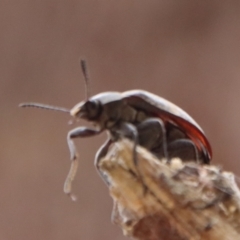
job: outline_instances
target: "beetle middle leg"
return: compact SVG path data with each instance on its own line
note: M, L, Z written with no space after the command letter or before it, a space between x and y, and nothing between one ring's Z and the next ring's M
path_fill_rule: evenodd
M144 147L157 156L157 152L161 152L166 159L169 160L167 145L166 129L164 123L161 119L157 118L149 118L138 125L137 127L139 138L139 145L140 145Z
M111 138L108 138L104 144L100 147L95 156L95 160L94 161L95 167L96 167L98 172L106 184L109 185L109 181L107 180L105 176L101 171L99 167L100 160L107 154L109 147L112 143L113 142Z
M166 134L166 130L164 124L164 123L161 119L155 118L149 118L144 121L140 123L137 127L134 125L130 123L125 122L121 123L117 133L121 135L120 136L129 138L134 141L133 156L134 164L137 165L137 157L136 148L137 144L138 144L144 147L153 153L155 153L155 151L159 151L159 147L164 156L168 161L167 141Z
M122 122L119 127L119 131L118 129L117 131L120 137L125 137L130 138L133 142L133 162L136 168L136 172L138 173L138 177L139 176L141 176L140 171L139 173L138 162L137 152L136 150L137 146L139 143L139 137L138 130L136 126L130 123L126 122ZM140 177L139 180L142 184L143 188L143 193L145 196L146 190L147 192L147 187L143 179Z
M72 160L70 169L67 177L64 184L64 192L69 195L70 195L73 200L75 199L75 197L71 195L72 182L74 179L77 171L78 165L77 157L77 153L75 145L73 141L74 138L83 137L85 137L94 136L99 134L103 131L85 127L77 127L69 132L67 136L67 140L70 152L70 159Z
M133 161L136 166L137 164L137 158L136 147L138 143L138 134L136 126L133 125L133 124L126 122L121 122L121 123L113 128L111 132L110 130L111 136L106 141L100 148L96 154L95 159L95 165L99 173L103 179L106 184L109 185L109 183L105 176L101 171L99 168L99 164L101 159L107 154L109 147L112 143L116 141L120 138L124 137L131 138L129 139L133 140Z
M126 122L122 122L120 125L118 130L117 131L117 135L118 133L120 137L126 137L131 139L132 141L133 139L133 160L135 165L137 165L137 154L136 149L138 142L138 134L137 127L134 125L130 123Z

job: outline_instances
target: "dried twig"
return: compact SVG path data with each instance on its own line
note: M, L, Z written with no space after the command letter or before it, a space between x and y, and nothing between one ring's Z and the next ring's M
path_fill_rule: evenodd
M200 165L196 163L183 163L178 159L173 159L170 165L163 161L159 161L143 148L137 147L138 159L138 163L137 167L134 165L132 155L133 144L127 140L123 140L114 144L104 159L102 159L100 168L108 180L110 193L114 202L114 206L112 220L123 229L124 234L140 240L196 240L201 239L222 240L240 239L240 217L239 213L240 203L240 193L235 183L233 174L221 171L218 167L205 165Z

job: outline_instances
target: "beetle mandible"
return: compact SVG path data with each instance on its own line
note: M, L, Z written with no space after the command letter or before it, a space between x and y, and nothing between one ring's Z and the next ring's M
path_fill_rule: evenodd
M192 146L196 154L196 159L204 163L209 163L212 157L211 147L203 131L197 123L183 110L174 104L165 99L144 90L132 90L121 93L119 92L105 92L98 94L79 103L70 110L36 103L24 103L19 105L22 107L38 107L48 109L58 110L70 113L74 118L87 120L93 123L96 128L82 127L78 127L70 131L67 136L67 140L70 152L70 158L72 162L70 170L64 186L64 193L71 195L71 184L76 173L78 163L77 160L77 152L74 144L73 139L98 135L107 129L108 134L108 138L98 151L95 157L95 165L99 173L99 160L106 155L111 144L123 137L131 138L134 143L133 158L136 165L136 147L138 143L146 148L159 157L169 158L169 154L178 152L185 148L188 153ZM87 82L85 61L81 63L83 73Z

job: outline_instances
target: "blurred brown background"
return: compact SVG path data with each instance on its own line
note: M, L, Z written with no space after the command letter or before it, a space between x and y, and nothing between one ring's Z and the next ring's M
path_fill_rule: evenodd
M205 1L153 1L112 1L80 0L61 1L57 0L37 1L16 0L8 1L2 0L0 4L0 82L1 116L0 120L1 132L0 137L1 145L0 158L0 240L54 239L63 240L69 239L74 240L80 239L123 240L121 230L110 222L112 203L104 184L94 169L93 161L95 153L105 138L105 134L94 138L78 140L77 144L80 155L80 166L74 186L74 191L78 197L78 202L74 203L61 191L70 165L68 148L66 142L66 134L73 126L66 125L70 118L67 114L29 109L18 109L17 104L26 101L34 101L67 107L71 107L84 98L84 86L78 58L82 56L88 60L91 78L92 94L112 90L122 91L138 88L153 92L172 101L190 113L204 129L213 147L214 163L240 174L239 165L240 105L240 2L219 0Z

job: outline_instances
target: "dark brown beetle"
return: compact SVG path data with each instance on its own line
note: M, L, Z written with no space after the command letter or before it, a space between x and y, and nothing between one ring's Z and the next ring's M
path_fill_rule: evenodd
M150 120L159 122L162 128L168 128L168 125L178 128L181 131L185 133L186 137L192 140L203 157L203 162L208 163L212 156L210 145L204 133L197 123L183 110L170 102L158 96L143 90L134 90L121 93L117 92L107 92L98 94L86 101L81 102L74 107L70 112L73 117L81 118L93 122L98 128L98 130L78 128L70 131L68 139L83 136L90 136L98 134L106 129L110 131L111 135L110 139L114 141L114 138L118 138L120 133L125 133L125 135L131 135L134 139L134 132L137 132L137 126L142 123ZM75 149L74 151L72 146L70 147L73 160ZM151 126L152 122L147 126Z
M159 157L164 157L169 159L169 154L171 157L185 146L188 153L191 149L195 149L196 155L194 159L204 163L209 163L212 156L211 147L203 131L199 126L187 113L177 106L163 98L143 90L134 90L121 93L117 92L106 92L98 94L74 106L71 110L33 103L24 103L19 106L26 107L30 106L63 111L68 112L74 117L80 119L84 119L93 123L96 128L78 127L70 131L67 136L67 141L69 146L72 163L70 171L65 183L64 192L70 195L71 191L71 182L73 181L77 167L77 155L73 138L95 136L106 130L108 131L108 139L97 152L95 159L95 165L98 169L100 159L105 156L108 151L109 145L123 137L127 137L133 140L135 144L133 151L133 158L136 164L136 146L138 143L146 148Z

